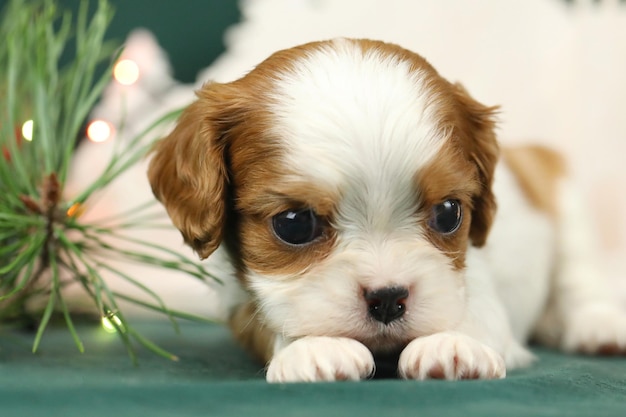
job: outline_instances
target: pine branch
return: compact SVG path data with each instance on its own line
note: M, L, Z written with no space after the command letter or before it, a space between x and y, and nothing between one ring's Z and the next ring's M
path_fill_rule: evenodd
M181 110L165 114L128 142L117 146L115 153L100 176L84 190L71 198L63 193L81 126L111 79L111 70L122 49L104 40L105 32L114 12L106 0L99 0L97 10L90 17L87 0L82 0L77 16L59 9L56 0L10 0L3 10L0 25L0 96L4 97L0 111L0 322L38 322L32 348L36 352L44 338L46 329L56 315L62 317L79 351L85 351L75 324L75 313L65 299L63 288L76 283L91 302L95 313L114 327L133 361L137 361L136 344L172 360L177 360L176 356L158 347L135 329L118 304L118 299L164 314L177 331L177 319L206 320L188 313L170 310L153 290L109 263L112 258L181 271L191 278L211 282L220 282L198 263L166 247L126 234L127 229L145 227L164 227L150 210L154 201L114 217L93 223L85 223L80 215L98 193L143 158L151 147L157 129L177 118ZM148 300L119 293L110 287L103 272L115 275L133 285ZM60 58L71 41L77 53L66 66L61 67ZM21 127L26 120L33 120L32 141L22 136ZM29 306L36 301L43 302L43 308L34 312ZM107 64L107 70L99 77L96 70L101 63ZM125 250L109 242L113 240L123 242Z

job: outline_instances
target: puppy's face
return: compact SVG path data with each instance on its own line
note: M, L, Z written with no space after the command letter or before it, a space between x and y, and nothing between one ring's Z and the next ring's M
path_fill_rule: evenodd
M464 270L467 246L484 244L495 207L490 187L498 151L493 132L492 111L471 99L461 88L445 81L421 57L393 45L369 41L339 40L306 45L274 54L244 78L229 84L207 84L198 94L199 99L185 111L172 134L159 144L148 173L156 196L161 200L186 240L204 259L222 242L227 246L244 285L250 290L268 327L290 339L310 335L343 336L359 340L375 351L397 350L414 338L450 328L461 319L465 309Z

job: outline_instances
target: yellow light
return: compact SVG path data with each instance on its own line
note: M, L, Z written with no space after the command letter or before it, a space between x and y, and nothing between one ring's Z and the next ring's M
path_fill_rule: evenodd
M94 120L88 125L87 132L87 137L92 141L98 143L104 142L111 138L113 131L112 126L107 122L103 120Z
M131 85L135 83L139 78L139 67L134 61L127 59L123 60L119 60L114 67L113 73L115 80L121 84L126 85Z
M27 120L22 126L22 135L24 139L28 141L32 141L33 135L33 130L34 124L33 120Z
M118 327L123 333L124 331L121 320L116 315L112 314L110 316L106 316L101 318L101 324L104 330L108 333L116 333ZM117 324L117 328L116 327Z
M74 217L78 218L79 217L84 213L85 209L80 203L74 203L73 205L69 207L66 213L68 217Z

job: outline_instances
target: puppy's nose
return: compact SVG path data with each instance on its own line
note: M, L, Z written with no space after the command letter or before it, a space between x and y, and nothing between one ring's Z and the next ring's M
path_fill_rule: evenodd
M368 306L368 310L371 317L380 322L387 324L401 317L405 312L406 308L405 303L409 293L408 289L401 287L388 287L372 291L365 291L364 296Z

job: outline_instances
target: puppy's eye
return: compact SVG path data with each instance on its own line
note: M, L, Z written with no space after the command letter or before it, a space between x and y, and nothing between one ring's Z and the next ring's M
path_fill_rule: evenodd
M448 235L457 231L461 224L463 215L461 203L458 200L450 199L433 206L429 222L429 226L434 230L441 234Z
M286 243L294 245L302 245L310 242L314 240L322 234L322 222L318 215L311 209L304 209L300 210L290 210L280 213L272 218L272 225L274 232L279 239Z

